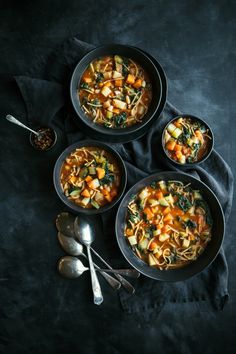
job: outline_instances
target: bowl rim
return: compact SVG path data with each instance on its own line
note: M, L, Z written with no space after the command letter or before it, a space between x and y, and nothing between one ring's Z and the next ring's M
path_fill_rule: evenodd
M117 211L115 223L115 230L117 243L121 252L128 263L142 274L147 277L158 281L171 282L183 281L197 275L210 266L217 256L220 251L225 235L225 218L222 207L215 193L202 181L182 171L164 171L160 172L154 173L143 178L134 184L124 195ZM202 254L199 256L196 261L190 263L183 267L177 268L176 269L162 270L150 267L149 265L137 257L125 239L123 233L121 236L120 226L123 232L123 226L121 226L120 215L122 209L127 209L127 205L132 195L137 193L142 188L150 184L152 180L173 179L177 180L182 177L196 183L201 185L203 189L209 193L213 198L217 206L221 218L220 222L222 226L221 234L216 240L218 243L216 250L211 258L207 257L207 261L205 265L200 263ZM151 275L147 274L146 270L151 272L151 268L153 270ZM197 269L190 270L191 265ZM173 276L168 279L168 274ZM125 245L123 249L121 242ZM205 249L203 253L206 257ZM129 256L133 257L135 259L129 258ZM123 242L121 241L121 237L123 238ZM125 223L125 220L121 221Z
M119 202L123 195L125 191L127 183L127 172L126 167L124 161L118 152L113 148L107 144L99 141L86 139L87 140L82 140L74 143L70 145L65 149L62 152L58 157L55 163L53 171L53 182L55 190L61 201L69 208L75 212L84 214L91 215L101 214L109 210L115 206ZM83 208L78 205L74 203L69 201L62 191L60 184L60 173L62 165L66 157L75 149L84 146L86 146L102 148L112 155L119 165L121 171L121 175L120 190L118 195L115 200L107 204L99 209L87 208Z
M198 165L206 161L211 154L213 150L214 146L214 134L212 129L206 121L201 118L198 117L191 114L187 114L185 113L183 114L179 114L170 120L169 120L165 126L162 131L161 138L161 142L162 148L166 158L173 164L178 167L183 169L186 168L190 168ZM169 124L180 118L189 118L193 120L199 121L205 125L207 129L209 129L210 134L211 138L211 142L210 147L208 153L204 155L204 157L200 160L192 163L188 163L182 164L172 159L168 154L165 148L164 143L164 137L165 131L166 131Z
M92 49L83 56L76 65L71 77L70 84L70 98L74 109L76 113L78 118L89 128L99 133L109 136L114 136L119 137L128 135L143 129L153 118L158 110L158 108L161 103L162 98L163 94L162 79L159 70L151 56L143 50L138 48L134 46L117 43L109 43L102 45L98 46ZM86 59L92 54L99 50L108 48L115 46L121 48L126 48L135 52L142 56L147 61L151 64L157 75L159 81L160 87L160 93L157 103L153 96L152 100L155 104L155 108L149 118L145 121L140 124L125 128L107 129L97 124L92 123L81 109L81 115L78 111L77 106L74 99L73 94L74 93L73 86L75 83L75 77L79 68ZM100 56L95 56L93 60L94 60ZM145 116L148 112L144 116Z

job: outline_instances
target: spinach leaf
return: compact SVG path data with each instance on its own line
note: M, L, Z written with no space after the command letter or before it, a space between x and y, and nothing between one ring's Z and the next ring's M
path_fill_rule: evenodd
M185 226L189 228L190 229L194 229L198 226L197 225L193 220L189 219L188 221L184 222Z
M180 195L178 201L177 200L176 204L179 208L185 212L189 210L190 209L192 205L189 199L186 197L182 195Z
M85 89L89 89L89 87L88 83L83 82L82 84L81 82L80 88Z
M129 68L128 70L129 66L129 59L125 58L123 58L123 64L125 65L122 65L122 75L125 76L129 73Z
M125 123L127 116L126 112L122 112L121 114L114 116L114 119L116 126L121 126Z
M98 72L94 75L96 75L96 82L98 83L103 82L101 81L105 78L104 77L103 73L99 72Z

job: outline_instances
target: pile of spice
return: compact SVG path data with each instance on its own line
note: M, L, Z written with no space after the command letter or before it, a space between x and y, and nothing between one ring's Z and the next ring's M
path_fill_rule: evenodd
M54 144L56 139L56 135L55 131L51 128L47 127L43 127L36 130L36 131L41 134L38 136L34 134L31 135L31 142L34 147L38 150L45 151L51 148Z

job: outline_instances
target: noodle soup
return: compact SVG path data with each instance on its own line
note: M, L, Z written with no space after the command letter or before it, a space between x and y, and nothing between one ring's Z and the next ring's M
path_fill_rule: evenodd
M103 126L107 128L123 128L132 126L141 122L148 109L152 99L152 86L147 72L138 64L131 59L115 55L102 57L91 62L83 74L80 83L78 90L78 97L85 114L95 123Z
M99 209L109 203L113 202L119 193L120 182L121 178L119 166L115 158L109 153L102 148L85 146L85 147L78 148L70 153L63 163L60 174L60 179L61 187L65 196L71 201L83 208L92 208Z
M178 268L184 266L197 259L199 255L203 252L211 238L212 234L212 219L209 207L198 190L193 190L190 184L186 185L179 181L158 181L144 188L136 195L135 194L128 205L124 235L135 253L138 257L151 266L159 268L160 270Z

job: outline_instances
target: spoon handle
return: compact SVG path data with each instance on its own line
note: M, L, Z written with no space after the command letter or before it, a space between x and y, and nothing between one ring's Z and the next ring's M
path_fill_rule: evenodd
M90 246L87 246L87 251L89 263L91 278L93 292L94 298L94 304L99 305L103 302L103 298L99 282L97 277L92 259L90 248Z
M100 273L108 283L110 286L116 290L120 289L121 285L121 283L117 280L108 274L107 275L107 270L105 271L101 270L99 266L95 263L94 262L94 266L98 271L99 269ZM88 259L86 255L83 252L82 255L87 259Z
M134 269L111 269L113 270L109 269L108 270L106 269L98 269L99 272L106 271L108 273L120 274L121 275L133 278L138 278L140 275L140 273Z
M39 133L38 133L25 125L18 120L14 117L12 115L8 114L6 117L6 119L10 122L19 126L28 130L32 132L36 135L39 136Z
M135 292L135 288L124 278L119 274L114 274L116 278L120 281L121 284L129 293L134 294ZM91 249L93 252L100 260L102 262L108 267L108 269L112 270L112 267L97 253L91 246Z

